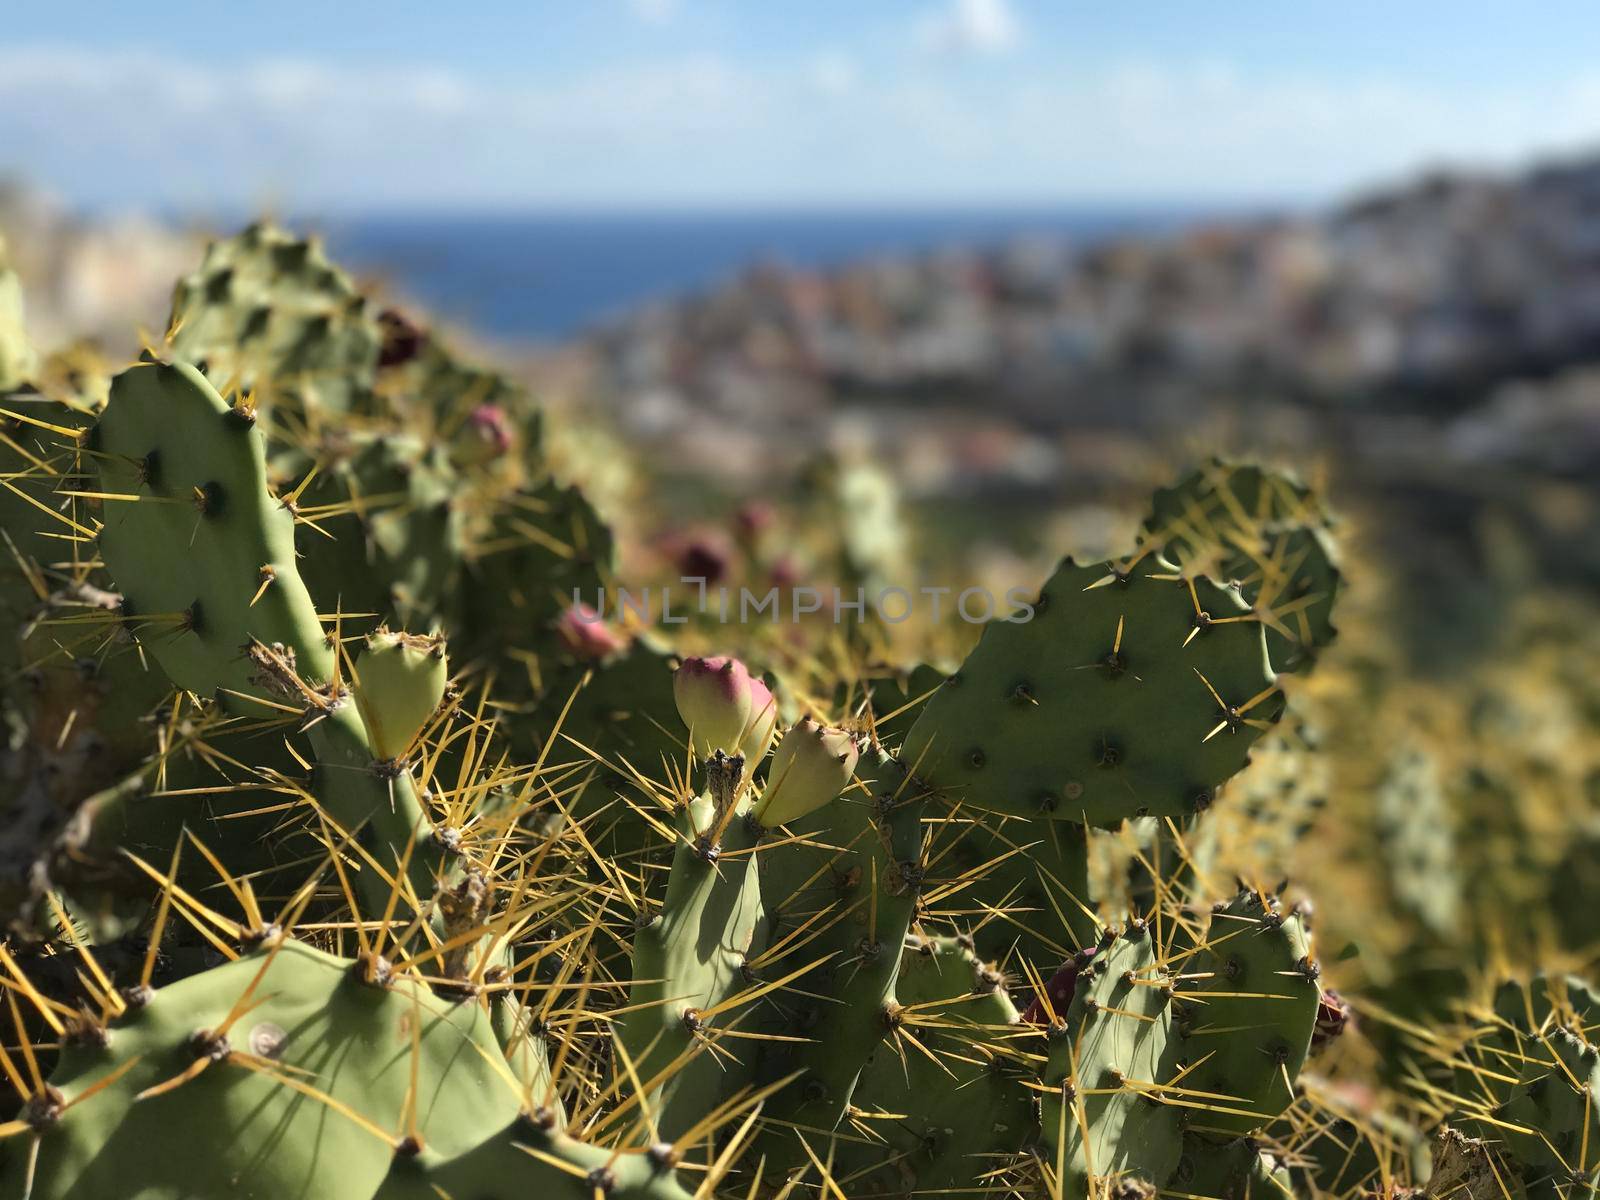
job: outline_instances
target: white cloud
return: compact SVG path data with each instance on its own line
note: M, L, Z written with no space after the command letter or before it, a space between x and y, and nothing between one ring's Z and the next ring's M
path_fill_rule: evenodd
M678 0L629 0L629 5L635 16L646 23L655 24L666 24L677 16L679 7Z
M1008 0L947 0L945 7L924 17L917 27L917 41L926 48L942 52L973 52L993 54L1015 49L1020 39L1020 26Z
M836 52L828 52L815 56L810 65L810 77L818 92L831 97L845 96L856 90L859 80L859 71L853 59Z
M331 210L394 206L925 203L1326 196L1435 161L1516 162L1538 151L1570 151L1600 140L1600 72L1515 87L1445 88L1425 81L1268 75L1223 63L1144 62L1094 66L1053 76L1019 71L970 77L926 62L893 72L852 51L799 55L788 70L707 54L500 84L428 65L363 67L308 60L255 60L206 66L149 51L0 47L0 174L16 170L83 202L132 206L277 205Z

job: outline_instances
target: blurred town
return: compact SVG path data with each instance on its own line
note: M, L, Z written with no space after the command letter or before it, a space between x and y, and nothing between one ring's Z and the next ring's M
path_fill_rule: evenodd
M1097 549L1117 532L1115 518L1084 506L1090 498L1133 496L1177 463L1213 452L1267 452L1318 465L1336 496L1358 497L1362 533L1399 566L1425 608L1444 597L1464 610L1535 572L1548 583L1600 587L1600 159L1555 164L1515 177L1442 173L1357 198L1327 214L1209 224L1177 233L1084 245L1038 239L812 271L761 263L701 294L661 299L564 346L519 356L551 403L614 428L679 517L728 511L746 497L799 490L821 451L876 460L899 482L910 506L953 541L979 535L1020 554ZM124 345L136 319L152 327L165 311L167 284L195 258L195 237L137 217L85 224L20 187L0 194L0 220L27 288L34 339L48 347L75 330Z

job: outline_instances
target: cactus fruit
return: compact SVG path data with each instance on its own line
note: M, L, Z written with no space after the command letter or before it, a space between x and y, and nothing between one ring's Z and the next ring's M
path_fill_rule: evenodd
M1209 806L1218 787L1246 764L1250 746L1281 713L1283 702L1268 665L1261 626L1237 592L1201 579L1188 579L1151 553L1130 562L1083 566L1065 561L1040 591L1031 619L992 621L959 671L925 703L905 742L904 758L919 778L951 799L979 809L1111 826L1136 815L1182 816Z
M605 620L598 610L579 601L565 609L555 622L556 633L565 651L579 662L601 662L622 650L627 646L626 639Z
M771 747L776 734L779 717L779 710L776 698L766 683L758 677L752 675L750 684L751 698L751 717L738 748L739 755L745 760L747 771L752 772L761 765Z
M442 702L449 676L444 642L441 637L391 632L384 626L366 638L365 648L352 667L352 692L373 752L380 762L396 762L405 755Z
M718 749L730 754L736 753L756 718L750 675L744 664L736 659L724 656L712 658L689 658L682 663L674 674L674 696L679 714L690 735L690 742L698 758L709 759Z
M859 750L851 735L842 730L827 728L808 718L787 731L778 744L761 797L752 810L752 819L765 828L772 828L800 818L833 801L850 781L859 758Z

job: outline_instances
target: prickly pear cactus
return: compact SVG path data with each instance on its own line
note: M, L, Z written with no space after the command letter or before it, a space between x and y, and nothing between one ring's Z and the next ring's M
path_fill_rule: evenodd
M859 1073L895 1029L905 1010L895 988L926 870L921 819L923 799L897 762L877 746L864 756L857 770L863 784L786 827L795 843L761 855L761 887L766 900L767 940L804 939L796 956L820 963L796 981L796 997L774 1002L781 1020L769 1022L778 1036L796 1040L772 1042L761 1069L769 1080L798 1076L769 1106L769 1113L808 1127L833 1128L852 1101Z
M1216 459L1155 494L1144 528L1152 543L1186 567L1239 583L1244 597L1262 617L1274 667L1284 673L1306 669L1337 634L1331 617L1342 582L1332 535L1334 524L1310 488L1289 473Z
M665 896L657 913L641 915L633 946L633 981L626 1010L616 1019L617 1059L648 1097L661 1135L676 1140L754 1069L744 1055L719 1053L751 1021L748 971L761 950L761 897L756 851L761 829L748 819L748 797L739 792L743 760L718 758L708 763L706 792L686 805L678 818L678 840Z
M186 361L206 364L207 373L220 384L257 397L266 414L281 402L303 417L349 413L366 405L384 338L367 302L343 271L331 263L318 241L299 238L270 223L258 223L234 237L211 243L197 272L179 281L174 292L170 325L172 354Z
M122 592L121 613L176 686L217 701L228 712L247 717L303 716L319 763L315 787L329 815L350 831L370 823L393 854L420 837L410 868L420 893L430 895L437 850L407 769L373 747L371 735L348 698L343 666L336 661L337 631L321 622L295 566L293 515L267 488L264 444L250 410L225 402L196 368L185 364L153 362L134 366L116 378L108 407L91 437L107 511L97 544ZM380 908L388 885L368 874L362 877Z
M1203 1047L1207 1057L1190 1075L1194 1088L1220 1099L1210 1111L1195 1114L1189 1128L1209 1136L1246 1135L1258 1129L1287 1108L1294 1098L1293 1082L1305 1060L1316 1023L1320 995L1319 968L1311 948L1308 912L1299 906L1285 913L1276 896L1244 887L1232 900L1214 906L1205 942L1182 966L1193 982L1184 989L1178 1023L1180 1037L1192 1047Z
M175 684L204 696L220 693L239 705L271 697L275 685L241 648L257 643L292 651L297 670L322 684L334 678L334 655L295 566L294 517L267 490L263 443L250 410L226 403L197 369L186 364L153 362L134 366L115 379L109 406L91 438L107 503L98 546L123 590L123 610L155 634L152 649Z
M995 967L976 957L965 939L912 935L903 947L896 987L899 1010L892 1028L866 1059L846 1118L832 1139L804 1125L785 1133L806 1137L818 1154L832 1154L833 1175L851 1195L896 1196L1002 1188L1001 1177L1020 1170L1019 1156L1037 1128L1028 1062L1022 1053L1018 1012Z
M1135 555L1093 566L1065 561L1017 619L992 621L956 671L895 667L949 652L949 631L654 628L616 609L617 542L588 484L566 477L533 396L509 377L459 359L422 324L379 312L317 246L267 225L217 244L177 290L167 343L110 383L109 400L51 363L19 374L6 281L0 276L0 612L18 632L0 658L0 789L12 799L0 865L10 934L0 948L0 1052L11 1120L0 1123L0 1191L59 1199L504 1200L522 1194L575 1200L1049 1196L1054 1200L1410 1198L1422 1136L1369 1081L1384 1075L1416 1084L1416 1107L1471 1133L1469 1184L1448 1162L1426 1195L1470 1200L1592 1197L1597 1012L1575 981L1505 989L1453 1037L1384 1008L1429 962L1402 933L1365 957L1354 938L1330 968L1353 1009L1322 990L1305 909L1248 886L1213 908L1217 877L1278 879L1281 862L1316 869L1322 838L1401 865L1412 887L1400 908L1441 904L1467 831L1518 827L1553 870L1516 897L1573 891L1561 914L1574 945L1591 941L1582 926L1594 758L1570 735L1583 701L1553 707L1515 674L1460 726L1484 744L1458 761L1439 751L1451 787L1423 797L1405 780L1363 790L1409 743L1390 701L1365 725L1375 770L1351 783L1300 724L1274 729L1286 700L1278 675L1306 669L1331 639L1341 584L1333 526L1313 494L1287 474L1213 463L1157 496ZM891 480L848 465L826 482L826 526L805 544L848 585L896 582L911 540ZM1285 680L1300 713L1368 703L1384 668L1352 681L1327 661L1313 679ZM1325 799L1361 789L1381 845L1357 843ZM1504 889L1461 900L1476 934ZM755 570L775 565L752 523L744 540ZM1565 665L1574 696L1590 693L1582 663Z
M1496 990L1490 1007L1475 1014L1478 1019L1464 1030L1460 1045L1449 1053L1458 1108L1449 1124L1481 1142L1488 1157L1501 1163L1502 1174L1532 1194L1593 1196L1600 1185L1592 1163L1596 1147L1600 1147L1600 1051L1592 1040L1600 1018L1600 995L1579 978L1538 975L1531 982L1507 981Z
M392 976L382 959L340 959L266 930L255 950L168 987L103 993L104 1019L75 1024L53 1073L32 1088L2 1166L7 1191L44 1200L92 1195L174 1200L220 1195L394 1197L436 1194L437 1181L583 1196L592 1174L612 1164L630 1196L681 1196L669 1173L637 1155L621 1159L578 1147L527 1106L527 1089L505 1065L485 1010L475 1002L440 998L417 978ZM182 1152L173 1151L172 1131L183 1130ZM537 1155L516 1153L518 1142L536 1148Z
M1065 1194L1093 1198L1114 1180L1137 1179L1146 1187L1175 1187L1191 1194L1228 1196L1237 1183L1283 1185L1278 1165L1254 1158L1255 1146L1240 1141L1260 1132L1289 1105L1310 1041L1320 995L1301 912L1283 916L1277 898L1243 890L1234 900L1215 906L1205 936L1186 950L1173 949L1187 938L1174 911L1106 928L1092 954L1080 955L1070 1005L1047 1013L1051 1049L1042 1080L1041 1120L1047 1176ZM1196 1183L1217 1191L1189 1190Z
M1030 818L1045 815L1086 824L1112 826L1131 816L1180 816L1209 807L1219 786L1244 766L1251 746L1281 713L1283 701L1268 663L1261 625L1236 591L1184 576L1158 556L1149 553L1131 562L1080 566L1067 560L1043 587L1028 618L989 623L965 664L924 705L904 744L903 759L918 778L951 802Z
M1166 1101L1162 1089L1175 1084L1184 1089L1184 1053L1172 1013L1176 988L1151 930L1141 920L1120 931L1108 928L1093 959L1078 971L1076 991L1066 1012L1056 1014L1050 1029L1050 1056L1042 1078L1042 1135L1052 1150L1047 1162L1063 1195L1086 1200L1099 1194L1102 1181L1131 1175L1157 1187L1177 1170L1182 1152L1184 1108Z

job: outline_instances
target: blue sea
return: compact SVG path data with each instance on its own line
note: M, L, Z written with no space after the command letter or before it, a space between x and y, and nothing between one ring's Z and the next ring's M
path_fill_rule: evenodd
M868 257L1001 244L1018 237L1049 236L1083 243L1118 235L1167 231L1206 216L1227 215L1190 208L1145 206L978 212L863 212L440 216L390 216L312 221L326 234L331 252L347 265L381 276L438 315L498 338L546 342L562 339L647 302L704 289L758 261L822 268Z

